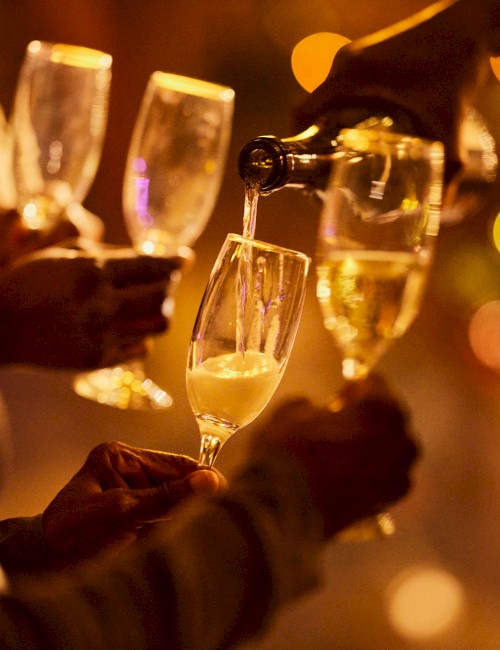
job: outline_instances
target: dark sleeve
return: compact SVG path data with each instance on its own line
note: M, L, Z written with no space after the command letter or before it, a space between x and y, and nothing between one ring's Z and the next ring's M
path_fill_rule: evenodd
M46 559L42 530L42 514L34 517L22 518L13 518L0 521L0 565L7 574L12 575L18 573L30 572L41 568L45 565Z
M320 548L320 525L296 467L269 461L249 468L238 477L224 496L205 500L197 499L153 539L135 547L135 552L117 561L97 564L36 584L26 584L2 600L0 612L0 634L7 648L88 650L157 649L221 650L261 633L278 608L317 584L317 561Z

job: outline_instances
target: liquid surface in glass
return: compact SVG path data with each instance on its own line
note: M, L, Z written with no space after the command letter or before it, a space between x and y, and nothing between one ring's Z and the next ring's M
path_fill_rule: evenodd
M189 400L199 424L203 431L210 430L222 438L226 438L240 428L253 421L266 405L273 394L280 379L279 364L272 355L257 351L247 350L243 354L236 352L207 358L204 362L187 371L187 388Z
M419 310L427 275L427 267L416 254L403 252L381 251L333 251L317 267L317 296L322 312L325 326L332 334L343 355L343 374L348 379L356 379L365 375L385 351L392 340L401 336L413 321Z

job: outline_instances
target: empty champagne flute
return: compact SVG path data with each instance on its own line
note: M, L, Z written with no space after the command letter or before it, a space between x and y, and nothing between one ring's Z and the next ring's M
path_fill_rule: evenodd
M107 53L80 46L50 43L36 40L28 44L18 78L11 121L13 140L13 167L19 212L27 228L34 230L47 230L53 227L71 205L81 203L87 194L94 179L100 159L107 121L108 101L111 78L112 57Z
M229 87L183 76L157 71L151 75L139 111L129 146L123 185L123 207L125 223L135 249L142 254L168 257L176 254L179 247L192 245L203 231L212 213L222 181L231 133L234 98L234 91ZM74 383L76 392L82 396L117 408L150 409L168 408L173 400L167 392L146 375L142 359L133 362L78 375Z
M317 253L317 298L322 311L325 327L330 331L342 357L342 374L347 383L365 378L392 343L404 334L419 312L432 260L434 247L439 228L444 157L442 144L392 132L381 128L360 128L341 131L320 222ZM380 513L374 521L362 522L345 533L344 538L372 538L376 532L383 536L394 532L393 519L386 513ZM342 405L334 400L331 408L338 408Z
M211 467L221 447L231 435L253 421L268 403L278 386L290 356L301 316L306 290L306 281L311 259L302 253L234 234L229 233L214 265L195 323L189 348L186 377L188 398L199 428L201 437L200 465Z

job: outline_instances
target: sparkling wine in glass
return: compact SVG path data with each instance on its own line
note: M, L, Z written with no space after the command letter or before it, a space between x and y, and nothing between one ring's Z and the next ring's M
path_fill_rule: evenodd
M212 466L221 447L230 436L253 421L269 402L280 382L293 346L303 307L310 259L302 253L229 233L214 265L195 323L189 348L186 377L188 397L201 434L200 465Z
M20 214L27 227L33 230L44 230L54 226L68 207L82 202L89 190L98 168L107 121L108 99L111 77L112 57L107 53L80 46L50 43L36 40L27 46L16 89L11 123L14 142L13 153L14 176Z
M123 209L126 226L135 249L142 254L165 257L175 255L180 246L192 246L204 229L212 213L220 188L225 167L231 132L234 101L234 91L229 87L193 78L157 71L151 75L141 105L130 142L123 184ZM79 375L75 381L75 389L82 396L119 408L156 409L169 407L172 403L171 396L146 375L142 361L138 361Z
M434 247L439 228L444 157L442 144L392 132L382 128L360 128L341 131L320 222L317 253L317 298L322 311L325 327L330 331L342 357L342 375L347 382L357 381L367 376L393 342L405 333L419 312L432 260ZM384 535L393 533L394 527L389 514L381 513L377 518L378 532ZM373 537L373 522L361 522L355 536ZM333 400L333 408L341 406Z

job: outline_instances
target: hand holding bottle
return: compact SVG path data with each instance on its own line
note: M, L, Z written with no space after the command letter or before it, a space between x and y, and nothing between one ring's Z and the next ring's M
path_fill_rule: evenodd
M467 105L472 105L483 82L490 57L500 53L500 29L498 24L499 0L454 0L446 3L438 2L411 17L376 34L362 38L345 46L337 53L327 79L302 105L295 115L296 130L300 131L321 120L328 114L351 120L354 114L353 109L360 108L362 120L369 114L388 114L400 124L399 132L406 132L444 142L447 162L446 177L448 182L462 164L459 148L459 133ZM355 126L352 122L339 125L343 127Z

